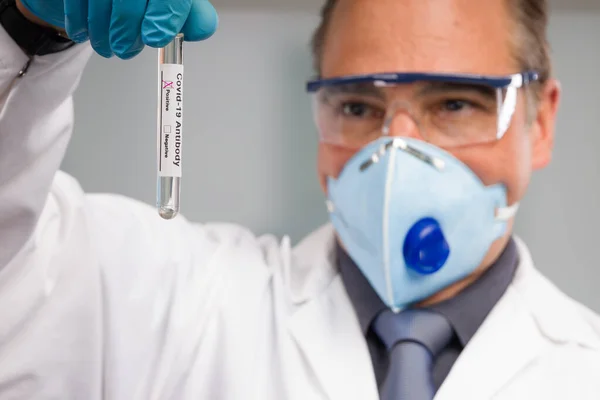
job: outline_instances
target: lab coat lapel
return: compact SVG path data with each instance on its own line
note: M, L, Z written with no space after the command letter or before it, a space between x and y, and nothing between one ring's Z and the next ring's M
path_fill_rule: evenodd
M513 281L503 296L475 335L463 351L438 392L437 400L471 399L475 400L490 399L506 385L544 350L546 343L537 320L533 317L534 311L524 295L531 290L523 288L531 285L533 269L533 263L520 241L518 241L521 261Z
M298 345L308 361L310 367L322 385L330 400L346 400L350 399L373 400L378 400L378 393L369 352L357 319L340 277L336 276L327 289L301 308L294 314L290 326L290 330Z
M510 287L507 292L470 342L463 351L439 391L436 400L471 399L475 400L490 399L543 350L544 341L540 340L540 334L533 319L517 300L517 296Z

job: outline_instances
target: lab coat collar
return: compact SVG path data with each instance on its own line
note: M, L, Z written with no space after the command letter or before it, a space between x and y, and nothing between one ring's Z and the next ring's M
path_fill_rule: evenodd
M364 400L377 400L379 396L369 352L361 331L358 320L335 264L335 236L333 227L326 225L302 241L294 250L292 268L288 271L289 285L293 303L298 307L291 320L289 327L291 333L315 374L328 399L335 400L359 399Z
M571 343L598 349L598 335L590 325L581 316L573 301L563 294L536 270L527 247L520 239L516 238L520 256L520 262L513 280L507 291L489 315L471 341L462 352L437 394L436 400L467 399L490 399L532 362L553 343Z
M573 302L546 280L534 267L528 250L522 241L516 238L520 256L520 262L513 281L502 298L490 313L471 341L463 351L436 396L436 400L471 399L489 399L553 343L572 343L598 349L600 327L593 325L591 314L588 322ZM378 399L377 388L369 352L356 316L335 265L334 254L335 237L333 228L327 225L305 239L294 250L292 268L288 271L292 300L297 308L289 327L291 332L330 399L343 400L350 398Z
M297 305L311 300L328 288L331 282L338 274L338 269L335 260L335 247L336 241L335 230L331 224L326 224L306 237L293 249L292 256L292 263L288 266L289 270L285 274L287 279L292 302Z
M597 318L593 312L575 301L562 292L535 268L530 252L524 242L516 237L521 261L511 285L518 294L519 298L529 310L540 332L549 340L556 343L570 343L596 350L600 350L600 329Z
M357 399L366 400L377 400L379 396L369 351L361 331L358 320L345 290L341 277L337 276L330 283L327 289L311 301L307 303L294 314L289 327L292 334L318 380L320 385L324 390L328 399L337 400Z
M471 399L490 399L542 352L547 345L546 341L542 340L540 333L534 321L531 317L530 311L524 308L514 288L509 287L504 295L494 308L471 340L463 350L437 393L436 400Z

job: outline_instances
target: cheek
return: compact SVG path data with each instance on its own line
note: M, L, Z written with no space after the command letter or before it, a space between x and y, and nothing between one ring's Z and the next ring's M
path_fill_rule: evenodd
M337 178L341 172L344 166L348 161L358 150L344 148L328 144L320 143L318 149L318 175L321 186L324 192L327 192L327 178L330 177Z
M478 177L487 185L502 183L506 185L509 205L521 200L525 194L531 175L531 145L528 134L524 129L520 130L513 129L508 131L504 138L498 142L490 145L467 148L453 153L473 170Z
M515 135L517 138L513 146L512 151L514 155L513 158L515 164L514 168L515 192L515 201L520 201L524 196L530 181L532 170L531 168L532 164L532 145L529 133L524 130Z

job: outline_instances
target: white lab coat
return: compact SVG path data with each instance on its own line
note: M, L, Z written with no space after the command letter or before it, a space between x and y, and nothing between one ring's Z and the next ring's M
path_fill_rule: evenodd
M68 143L73 118L71 97L91 50L85 46L36 59L24 79L13 80L27 59L1 29L0 34L0 399L119 400L185 400L189 399L258 400L376 400L378 395L368 350L352 307L332 260L333 229L325 225L293 249L286 237L281 242L270 236L258 237L237 226L221 224L191 224L181 217L171 222L162 221L151 207L115 195L85 195L75 180L57 171ZM600 399L600 323L596 316L561 293L535 269L524 244L519 242L520 263L514 281L458 360L435 398L441 400Z

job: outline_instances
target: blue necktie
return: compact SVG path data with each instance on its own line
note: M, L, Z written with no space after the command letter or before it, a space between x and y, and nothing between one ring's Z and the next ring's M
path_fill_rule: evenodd
M390 360L387 374L381 390L381 400L432 400L435 394L435 389L432 376L432 370L433 362L438 354L450 341L453 335L453 329L445 317L432 311L422 310L407 310L397 314L387 309L374 320L373 329L386 346L388 350Z

